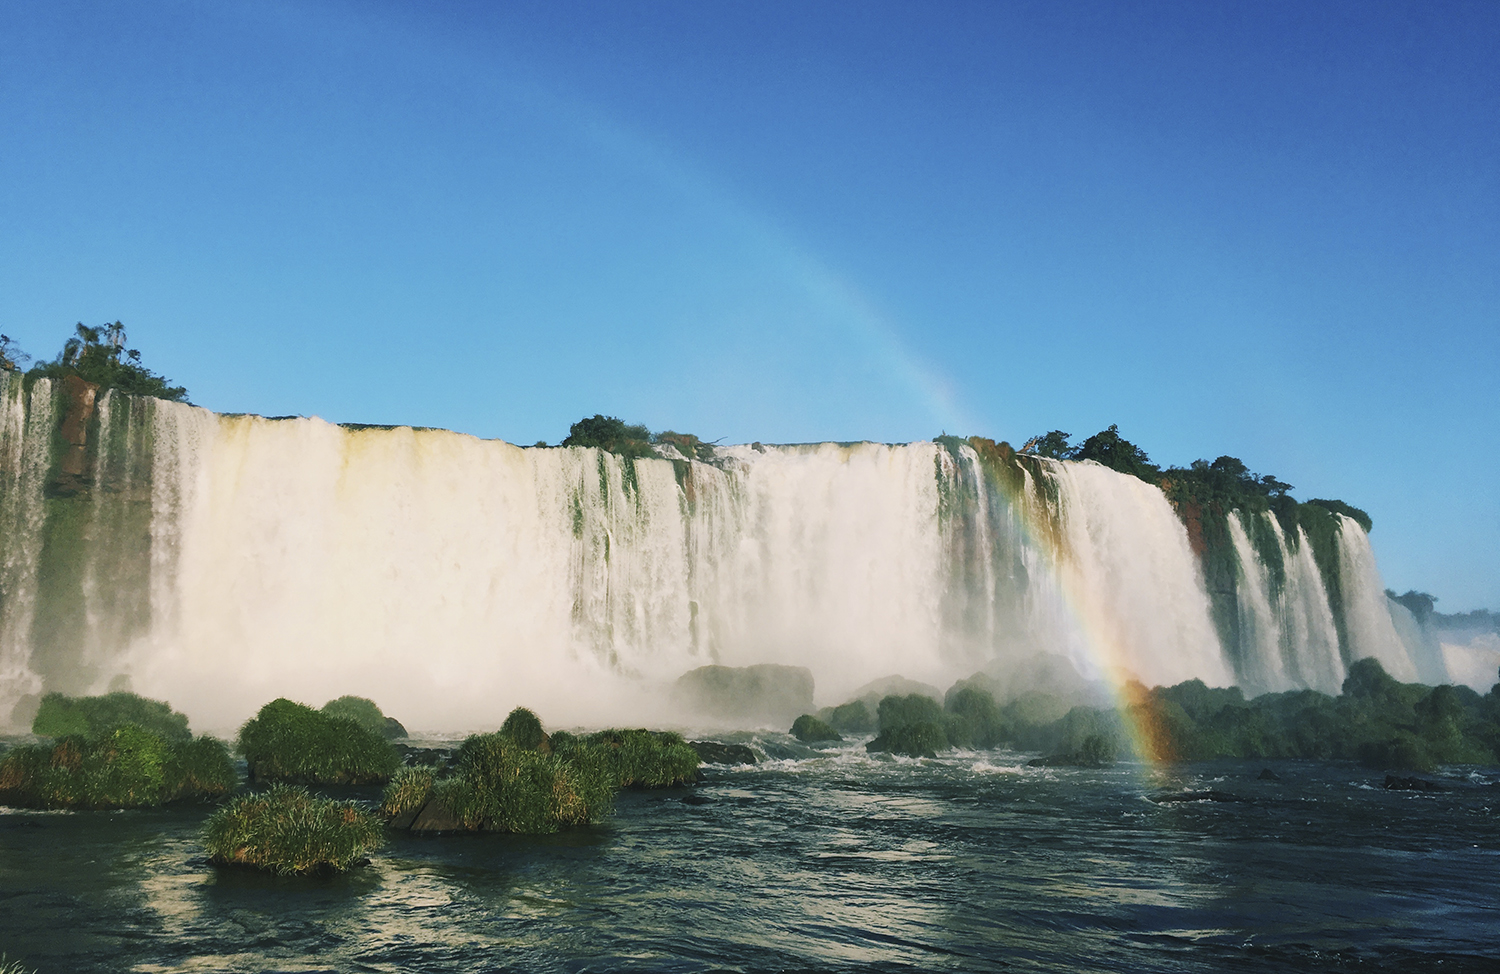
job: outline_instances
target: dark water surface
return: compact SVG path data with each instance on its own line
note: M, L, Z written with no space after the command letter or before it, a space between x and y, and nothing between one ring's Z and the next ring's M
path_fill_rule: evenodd
M1500 970L1500 788L1479 777L1440 794L1384 791L1380 775L1349 765L1276 763L1281 781L1257 780L1264 763L1219 762L1161 771L1126 764L1109 770L1033 769L1005 751L931 761L871 760L854 750L743 769L709 768L701 788L623 794L608 825L549 837L393 837L366 868L331 879L277 878L207 865L197 836L207 809L82 813L0 812L0 949L47 974L51 972L304 971L374 972L803 970ZM1207 789L1240 801L1152 801Z

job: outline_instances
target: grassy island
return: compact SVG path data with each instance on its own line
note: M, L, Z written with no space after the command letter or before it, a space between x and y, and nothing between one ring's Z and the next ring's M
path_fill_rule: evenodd
M204 843L212 862L229 865L245 865L283 875L341 872L361 863L366 855L384 842L384 825L378 816L356 804L315 797L302 787L278 784L261 793L241 795L211 815L204 828Z
M65 736L53 743L16 747L0 759L0 802L25 807L109 809L147 807L174 801L216 799L234 790L240 783L224 744L208 736L177 742L131 724L111 729L95 739L80 735Z
M367 784L388 782L400 763L398 753L383 736L365 727L351 717L334 715L282 698L266 704L240 731L237 743L240 753L246 758L251 776L256 781L304 784Z
M402 768L387 787L381 808L394 825L420 831L499 831L529 834L553 833L564 827L597 823L610 813L615 793L622 787L658 787L689 782L697 775L698 755L679 735L641 730L610 730L582 736L559 732L548 736L534 712L517 707L497 733L470 736L457 750L449 768Z

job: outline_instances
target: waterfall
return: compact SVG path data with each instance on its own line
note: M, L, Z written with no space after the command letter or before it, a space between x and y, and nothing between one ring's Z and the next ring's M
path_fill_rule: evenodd
M220 415L190 405L95 393L75 381L22 388L18 377L0 373L0 712L21 725L42 690L84 693L124 686L183 708L201 729L227 730L280 694L316 705L347 692L371 697L415 729L456 730L494 726L513 705L527 704L556 724L671 719L663 687L697 665L781 663L811 668L821 703L839 703L864 682L895 673L941 686L978 671L1015 675L1050 657L1089 679L1240 684L1253 692L1309 686L1336 693L1344 672L1334 608L1307 539L1286 534L1269 514L1229 519L1238 572L1239 639L1226 651L1189 533L1159 488L1095 464L1020 456L989 440L725 447L709 463L677 456L631 460L590 448L526 448L433 429L340 427L319 420ZM1418 672L1393 625L1363 530L1345 518L1339 548L1349 658L1374 654L1403 680ZM1262 553L1280 551L1274 572Z

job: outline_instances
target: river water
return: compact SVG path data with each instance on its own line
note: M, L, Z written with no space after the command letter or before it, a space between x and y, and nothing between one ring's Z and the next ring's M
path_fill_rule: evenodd
M1218 762L1161 770L1126 763L1106 770L1027 768L1024 755L1001 751L919 761L868 757L855 745L808 759L768 761L751 768L708 767L699 788L623 793L608 824L551 836L393 836L367 866L335 879L279 878L207 864L198 836L207 808L70 813L0 810L0 950L42 972L331 971L345 972L932 970L1222 971L1227 970L1500 970L1500 785L1474 774L1438 794L1383 790L1381 775L1348 764L1271 763L1280 780L1259 779L1264 763ZM1220 800L1175 800L1207 791Z

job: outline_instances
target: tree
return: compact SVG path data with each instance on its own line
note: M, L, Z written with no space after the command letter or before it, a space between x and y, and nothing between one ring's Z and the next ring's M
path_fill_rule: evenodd
M14 341L7 335L0 334L0 370L19 371L21 364L30 359L29 355L22 351Z
M616 417L596 414L572 424L568 437L563 440L561 445L565 447L593 447L626 457L651 457L657 455L651 445L651 435L647 427L641 424L628 424Z
M1047 433L1033 437L1021 451L1052 459L1071 459L1076 455L1078 448L1070 446L1068 441L1071 434L1060 430L1054 430Z
M1160 471L1143 450L1121 436L1117 425L1113 424L1105 430L1090 436L1078 449L1074 458L1081 460L1093 460L1120 472L1132 475L1151 482Z
M74 336L68 339L56 359L51 362L37 364L28 373L28 378L61 378L72 374L106 389L113 388L131 395L148 396L180 402L188 401L185 387L170 385L167 379L150 371L140 364L141 355L138 350L126 348L126 331L120 321L94 328L77 323Z

